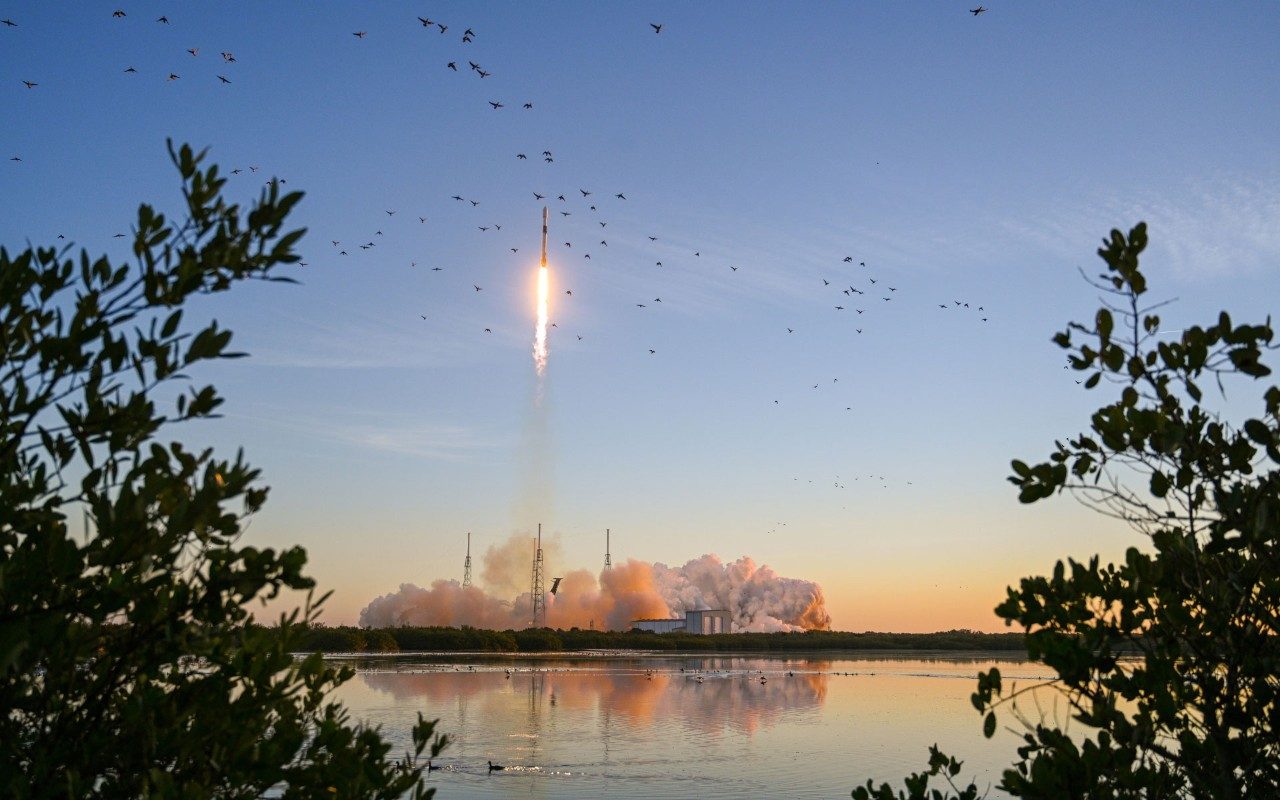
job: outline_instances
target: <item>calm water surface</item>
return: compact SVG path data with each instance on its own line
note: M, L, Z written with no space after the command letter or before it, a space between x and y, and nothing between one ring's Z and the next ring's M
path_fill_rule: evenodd
M393 657L347 658L360 672L336 694L361 720L380 725L401 753L409 744L408 732L418 712L441 721L441 729L455 738L428 779L440 798L570 798L635 797L690 798L848 797L852 787L870 778L893 781L924 766L932 742L965 761L964 778L992 784L1011 761L1018 739L1004 730L988 741L981 736L981 719L969 702L977 671L998 665L1006 679L1044 679L1043 667L999 655L811 657L619 655L545 658L401 654ZM487 773L487 760L507 766L506 771Z

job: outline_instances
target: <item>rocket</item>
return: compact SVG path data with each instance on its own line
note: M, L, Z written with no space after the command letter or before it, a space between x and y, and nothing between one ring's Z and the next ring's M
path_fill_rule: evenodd
M542 230L541 257L540 266L544 269L547 265L547 259L546 255L547 251L548 221L548 208L544 206L542 218Z

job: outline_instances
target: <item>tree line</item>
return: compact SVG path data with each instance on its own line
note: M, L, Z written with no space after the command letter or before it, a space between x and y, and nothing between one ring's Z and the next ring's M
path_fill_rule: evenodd
M400 627L371 629L351 626L311 625L301 632L299 652L484 652L507 653L601 650L644 650L710 652L864 651L868 650L1025 651L1024 633L987 633L970 630L954 630L932 633L900 633L820 631L757 633L748 632L702 635L681 632L657 633L639 630L619 631L538 628L499 631L467 627Z

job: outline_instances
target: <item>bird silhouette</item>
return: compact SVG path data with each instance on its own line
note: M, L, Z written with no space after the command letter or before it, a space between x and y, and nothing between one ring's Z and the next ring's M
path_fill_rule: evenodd
M447 67L448 68L456 72L458 69L456 62L448 62Z
M851 263L853 259L852 258L851 256L845 256L843 260L844 263Z
M353 32L353 36L360 39L366 38L367 32L363 31L359 31L357 32Z
M131 66L124 70L125 73L135 73L137 72L136 68L135 68Z
M26 88L31 89L35 88L39 85L38 83L25 80L22 80L22 82Z
M584 198L591 195L591 192L588 191L584 189L579 190Z
M127 16L123 10L116 10L112 14L113 18L123 18Z
M970 9L970 13L975 17L987 11L986 7L980 6L974 9Z
M660 33L663 26L663 24L650 23L650 26L654 29L655 33Z
M189 53L194 57L198 55L199 49L200 48L190 48L186 51Z
M229 79L224 76L220 75L217 75L218 79L224 84L229 84L231 83Z
M179 75L172 73L171 72L168 76L167 80L170 81L174 81L179 79L180 77Z
M482 287L480 287L477 285L473 285L474 291L478 292L482 291Z
M621 193L616 193L615 197L622 200L626 200L626 197Z
M506 769L506 766L494 764L491 760L488 763L488 769L490 772L495 771L501 771Z
M489 101L489 105L491 105L495 111L504 107L504 106L501 102L493 101Z
M0 20L0 24L2 24L8 27L18 27L17 23L11 20L6 18L7 19Z
M416 18L422 23L423 27L429 28L433 26L434 23L431 20L421 17Z
M228 63L235 63L236 59L232 53L227 51L220 52L220 54L224 61Z
M542 200L546 197L536 192L533 192L533 194L537 200Z
M438 771L443 768L439 766L433 765L431 760L429 759L427 763L427 769L428 773L434 771Z
M437 23L437 27L440 29L440 33L443 34L447 31L447 25Z
M523 104L523 108L526 109L532 109L534 104L527 102Z

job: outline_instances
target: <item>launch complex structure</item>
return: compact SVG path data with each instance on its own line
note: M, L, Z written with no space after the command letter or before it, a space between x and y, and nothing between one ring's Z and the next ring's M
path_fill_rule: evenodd
M532 626L537 627L544 627L546 623L547 604L546 571L543 549L541 545L541 522L537 527L537 533L531 573L531 582ZM471 587L472 581L471 532L468 531L462 587ZM607 528L603 570L608 571L612 567L610 547L611 530Z

